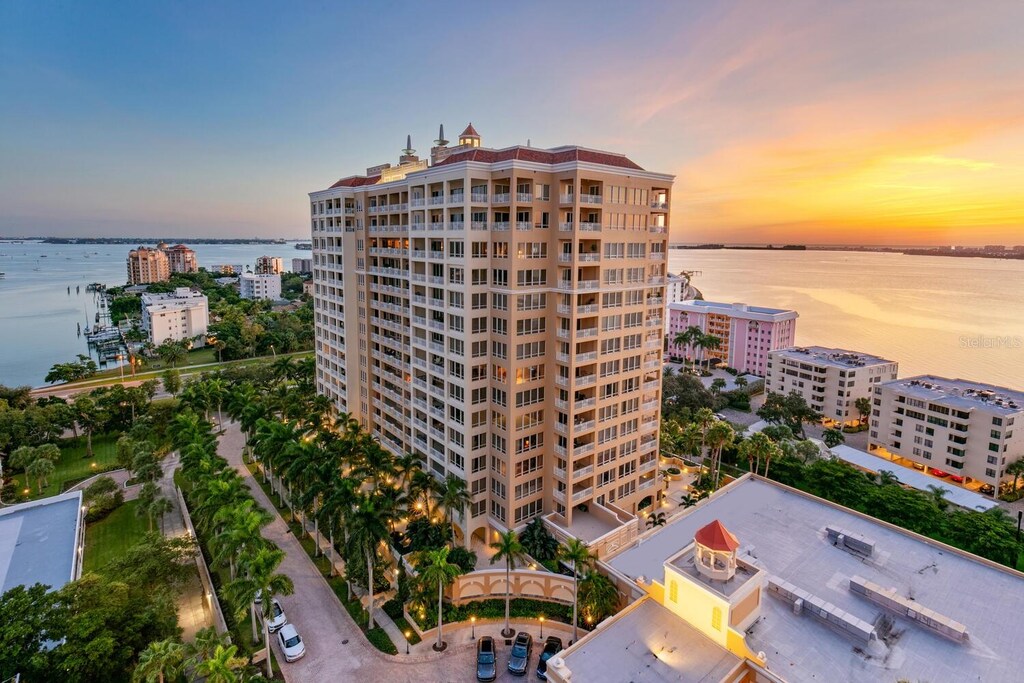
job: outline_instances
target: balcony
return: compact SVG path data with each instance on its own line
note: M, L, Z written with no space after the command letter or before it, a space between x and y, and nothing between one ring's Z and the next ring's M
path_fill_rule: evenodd
M471 193L471 203L487 203L489 199L488 193Z
M445 253L442 251L430 251L426 254L432 259L439 260L443 260L445 257Z
M412 249L411 254L412 258L419 259L425 259L427 255L427 251L420 249Z
M576 330L576 339L582 339L596 338L598 335L598 330L595 326L590 328L580 329Z
M423 207L425 204L425 199L421 197L413 197L410 202L411 207Z
M593 487L589 487L587 488L573 493L573 502L576 503L580 501L584 500L593 495Z
M410 227L410 230L414 232L421 231L426 231L426 223L422 222L413 222Z
M556 408L562 410L568 410L568 405L567 401L560 399L556 399L555 404Z
M601 261L601 255L598 253L590 253L588 254L583 254L579 255L578 260L582 262L594 263Z
M568 387L569 383L568 377L558 376L556 379L556 385L563 387Z
M567 452L565 447L556 445L554 448L555 453L564 457L568 456L567 455Z
M657 390L660 386L660 380L654 380L648 381L643 383L643 390L648 391L652 391Z
M465 229L465 221L452 221L447 224L447 228L450 230L456 230L461 231Z
M494 194L492 198L492 203L499 204L506 204L510 203L510 193L501 193L499 194Z
M504 222L496 222L492 223L491 229L495 231L508 231L510 228L510 223L506 221Z
M601 232L601 224L594 222L580 222L579 225L579 230L587 232Z
M596 398L588 398L584 399L578 400L574 402L574 410L583 410L591 408L596 405Z
M596 383L596 376L597 375L593 374L575 377L574 386L577 388L583 388L588 387Z
M638 490L644 490L652 487L656 484L655 478L652 477L651 479L645 481L641 481L638 486Z
M574 425L574 432L578 435L583 434L595 428L596 424L595 420L588 420L586 421L579 422Z
M488 225L486 221L471 221L471 230L488 230Z
M565 469L555 467L553 469L553 473L556 477L561 479L564 481L566 477L566 473Z
M552 491L553 498L563 503L564 504L566 499L564 491L560 491L556 489Z
M663 343L661 339L655 339L649 339L644 342L644 349L657 349L662 347Z
M428 230L433 231L441 231L445 229L445 223L441 221L434 221L428 224Z
M664 260L665 256L664 252L653 252L648 255L650 260L660 261Z
M516 229L521 231L530 230L534 225L529 221L516 221Z
M594 470L593 464L588 466L574 470L572 476L573 481L577 481L586 477L593 474Z
M569 363L569 355L565 353L558 352L556 355L556 359L558 362Z
M645 412L657 410L659 409L659 405L657 401L647 401L642 404L642 411Z
M573 448L573 456L576 457L584 455L591 453L595 450L595 443L591 441L590 443L582 444Z
M667 230L667 226L649 226L649 232L653 234L664 234Z
M564 423L555 423L555 431L559 433L564 435L568 433L568 426Z
M574 194L561 194L559 200L561 204L572 204L574 201Z
M598 304L589 304L587 305L581 305L577 306L576 311L578 315L593 315L598 313Z
M575 356L578 363L585 363L597 360L597 351L591 351L593 352L579 353Z
M649 204L651 209L660 210L668 210L668 203L665 201L653 201Z
M570 232L574 230L575 223L571 222L563 222L559 224L559 230L563 232Z
M429 198L429 205L434 206L443 205L446 199L442 196L433 196Z
M465 196L463 192L457 192L449 195L448 202L451 204L462 204L465 200Z
M516 192L516 201L521 202L528 203L533 201L533 195L530 193L526 193Z
M599 280L579 280L577 282L576 289L591 290L595 290L599 288L600 284Z
M657 369L659 365L659 361L654 360L644 362L643 366L644 370L652 370Z
M603 203L603 198L601 195L593 194L580 194L580 203L583 204L599 205Z

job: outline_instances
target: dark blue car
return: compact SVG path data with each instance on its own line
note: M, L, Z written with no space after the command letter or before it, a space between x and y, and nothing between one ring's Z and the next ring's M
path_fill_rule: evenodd
M479 639L477 649L477 680L487 682L496 680L496 661L495 644L493 638L489 636L484 636Z

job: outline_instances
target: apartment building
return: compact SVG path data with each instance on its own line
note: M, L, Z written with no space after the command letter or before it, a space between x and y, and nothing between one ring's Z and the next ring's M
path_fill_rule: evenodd
M255 274L280 274L284 272L283 261L281 257L261 256L256 259L254 270Z
M291 258L291 271L294 273L312 273L312 257L308 258Z
M489 531L517 527L544 513L572 529L574 514L599 510L626 517L658 498L658 448L666 252L672 176L645 171L623 155L576 147L488 149L471 125L451 147L441 131L429 160L417 157L409 139L397 166L385 163L310 194L318 390L367 427L394 453L414 452L435 476L455 475L467 481L473 499L460 533L487 540Z
M182 244L178 244L170 247L163 245L163 250L167 255L169 267L171 273L191 273L198 272L198 262L194 250Z
M753 306L741 303L728 304L701 300L692 300L669 303L668 340L668 354L674 356L707 359L716 358L738 371L764 377L767 369L768 354L772 351L794 346L797 315L797 311ZM692 344L678 345L673 342L674 338L689 327L696 327L705 334L717 337L721 345L716 349L695 348Z
M869 451L884 457L905 459L911 464L939 470L951 474L966 483L977 482L988 484L998 490L999 484L1013 478L1005 474L1005 467L1024 454L1024 392L972 381L926 375L885 382L874 387L869 438Z
M277 274L266 274L244 273L239 276L239 295L242 299L255 300L268 300L275 301L282 298L281 276Z
M238 264L212 264L207 269L209 273L224 275L239 275L245 271L244 265Z
M195 347L204 347L208 324L208 300L206 296L187 287L177 288L171 293L145 293L141 295L142 327L151 343L158 345L166 341L182 341L191 340Z
M770 351L766 368L766 391L783 394L795 391L804 397L810 407L823 415L827 423L855 423L861 418L855 404L858 398L871 398L876 385L897 379L898 363L874 355L841 349L812 346Z
M127 274L129 284L133 285L167 281L171 272L167 255L162 249L140 246L135 249L130 250L127 259Z

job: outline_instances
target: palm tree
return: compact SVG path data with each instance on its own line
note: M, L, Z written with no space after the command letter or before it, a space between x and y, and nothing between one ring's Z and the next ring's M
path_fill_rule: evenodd
M831 449L841 444L845 441L845 437L840 429L830 428L823 431L822 439L826 446Z
M434 651L443 651L446 646L442 639L443 617L443 589L454 580L461 572L460 566L447 561L450 550L447 545L435 550L426 551L418 567L421 580L427 585L437 584L438 592L437 641L433 647Z
M929 496L930 496L940 510L945 510L950 504L946 497L949 493L947 489L936 485L929 484L927 487Z
M877 477L879 484L884 486L887 485L899 484L899 479L892 471L886 470L879 470Z
M855 409L856 409L860 416L861 423L865 423L872 410L872 406L871 399L867 397L861 397L854 400Z
M742 375L735 377L734 383L737 388L742 389L748 386L748 381L746 377Z
M646 526L649 528L653 528L663 526L666 524L666 513L662 512L654 512L646 520Z
M732 444L735 438L735 432L729 423L720 420L713 423L708 430L707 437L708 444L712 452L712 467L714 474L714 488L717 489L719 483L721 464L721 455L723 448Z
M578 539L572 538L569 542L562 546L559 553L561 559L572 564L574 584L573 605L573 642L578 641L578 588L580 571L588 569L592 566L594 558L586 544Z
M423 514L429 517L432 509L436 504L440 491L440 485L436 478L428 472L418 469L412 475L409 485L409 496L416 501L415 507L422 510Z
M374 497L368 494L360 496L355 508L351 513L348 524L349 532L349 546L363 555L367 564L367 579L368 601L367 610L369 615L368 628L374 628L374 574L373 570L379 547L384 540L388 538L388 523L378 506Z
M184 646L179 642L169 639L152 641L139 655L139 661L133 673L133 681L140 683L164 683L165 678L175 679L181 670L185 654Z
M504 559L506 566L505 626L501 633L506 638L511 636L513 632L509 624L511 586L510 573L515 564L526 560L525 550L519 540L518 536L513 529L500 534L498 540L490 544L490 547L496 551L490 561L492 565Z
M395 473L402 488L406 488L409 484L412 477L416 471L420 470L420 459L414 454L410 453L406 453L394 459L394 467Z
M211 656L200 661L195 668L194 675L205 680L205 683L237 683L239 679L238 672L247 665L247 659L236 656L238 646L230 645L217 645ZM269 671L271 658L268 651L267 662Z
M709 334L703 334L694 341L694 346L700 350L700 361L703 363L705 359L704 357L707 350L716 350L721 347L722 339L716 336Z
M684 355L689 360L690 355L687 350L693 350L693 346L697 339L703 336L703 332L698 326L690 326L678 333L673 339L673 343L678 346L682 347Z
M746 458L752 466L752 470L754 474L758 474L761 459L767 457L768 450L775 445L766 435L761 432L757 432L739 444L739 454L741 458Z
M451 524L454 544L455 530L454 513L458 513L460 521L464 518L464 509L472 502L465 480L453 474L449 474L440 487L439 504L445 511L446 522ZM468 536L464 535L464 540L468 540Z
M221 530L211 540L211 545L214 552L213 561L218 566L228 565L230 579L234 580L236 571L235 560L246 550L250 551L264 542L260 530L272 521L273 517L263 509L258 507L253 499L249 498L236 505L225 505L214 514L213 525Z
M700 430L701 436L700 443L701 477L703 477L706 461L705 446L708 431L710 427L716 420L713 411L709 408L704 407L698 410L694 416L693 422L697 425Z
M239 559L241 575L227 585L226 593L240 615L248 608L252 616L254 642L258 642L255 632L255 602L258 595L261 599L263 622L263 643L268 650L266 659L268 679L273 677L270 648L268 624L273 615L272 597L276 595L291 595L294 590L294 584L288 576L275 572L286 554L280 549L263 546Z
M216 408L218 416L218 428L223 430L223 407L225 402L229 396L227 387L223 380L217 377L205 381L205 392L210 404Z
M168 498L162 496L153 500L149 508L149 514L156 517L159 521L162 534L164 529L163 519L165 515L173 510L174 506Z
M591 571L581 579L579 587L579 600L584 616L588 623L596 623L606 616L614 612L620 603L620 596L614 583L606 576L597 571Z
M194 669L201 662L212 657L218 646L228 645L227 634L221 634L216 631L215 627L211 626L198 630L193 641L185 645L185 653L187 657L185 664L188 668Z
M55 472L55 464L50 460L42 457L38 457L28 464L25 469L26 478L31 478L36 480L37 486L37 492L41 493L43 487L48 484L48 478Z
M1004 473L1010 474L1014 477L1012 486L1014 491L1017 491L1018 486L1018 482L1021 476L1024 475L1024 458L1018 458L1005 467Z
M712 394L716 396L719 395L726 385L726 380L720 377L716 377L711 383L710 388Z

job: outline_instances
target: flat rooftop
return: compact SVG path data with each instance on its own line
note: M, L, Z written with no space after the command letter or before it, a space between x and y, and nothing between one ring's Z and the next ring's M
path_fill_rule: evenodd
M869 365L896 363L894 361L871 354L843 349L817 346L803 346L779 350L771 352L771 355L796 360L810 362L820 365L829 365L845 369L862 367Z
M718 645L651 598L645 598L628 608L606 627L598 627L591 635L564 651L561 655L572 674L572 681L589 682L606 681L638 683L712 681L717 682L723 679L741 663L741 659Z
M638 543L604 562L633 581L640 576L664 580L663 563L691 543L697 530L717 518L739 539L741 558L871 624L883 613L882 608L848 590L850 577L859 576L896 592L967 626L970 639L962 645L899 617L894 617L899 637L884 645L883 653L864 651L858 644L807 614L794 615L790 604L768 593L763 597L761 617L747 632L747 643L753 651L767 652L769 669L789 681L847 681L867 683L905 679L913 681L1020 681L1024 665L1024 628L1019 615L1024 602L1024 576L963 553L952 550L828 502L748 475L670 521L667 525L642 536ZM824 527L838 527L874 540L874 554L866 558L831 545ZM629 638L627 629L621 630L620 639Z
M989 410L1011 414L1024 411L1024 392L989 384L956 378L952 379L930 375L922 375L885 382L881 386L896 390L901 394L946 406L962 408L968 410L982 406Z
M724 303L695 299L670 303L668 309L705 313L717 313L741 318L758 319L794 318L798 317L798 313L793 310L754 306L741 303Z
M81 492L76 491L0 509L0 593L19 585L45 584L56 590L78 577L79 564L76 560L82 498Z

